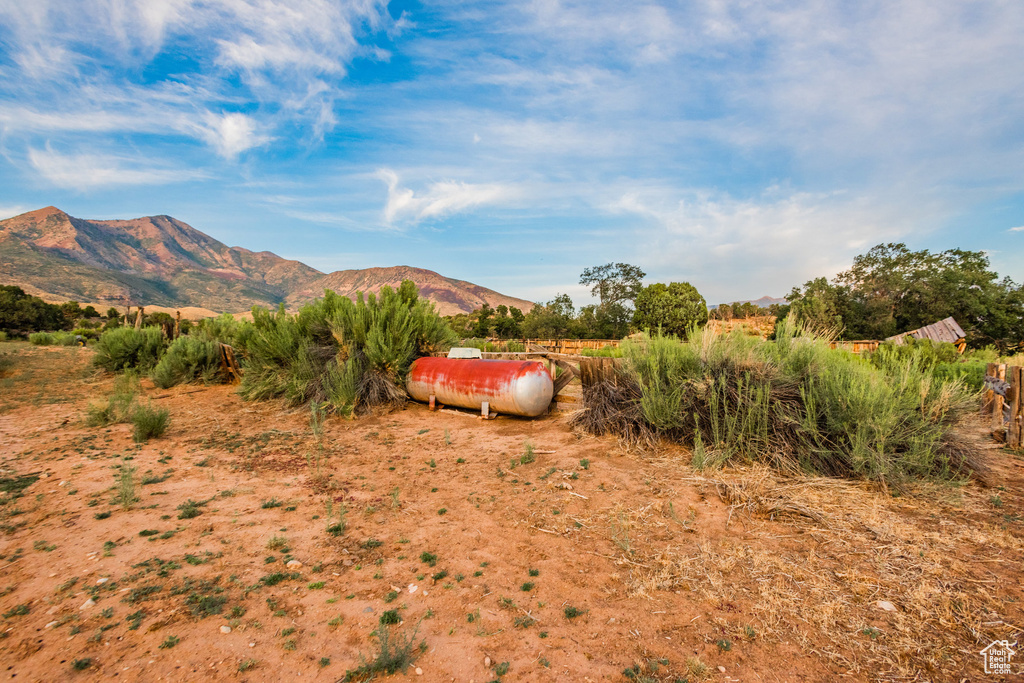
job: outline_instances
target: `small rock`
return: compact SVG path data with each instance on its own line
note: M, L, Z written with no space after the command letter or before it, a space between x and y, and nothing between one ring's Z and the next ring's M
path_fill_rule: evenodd
M364 609L365 614L366 613L373 613L373 608L369 606Z
M484 661L485 667L490 667L492 663L492 662L489 656L487 656Z
M877 607L883 610L892 612L897 610L896 606L892 603L884 600L880 600L875 603Z
M220 632L223 634L227 634L231 632L231 627L226 625L222 625L220 628Z
M58 625L59 625L59 621L53 621L46 624L46 628L52 628Z
M286 567L290 569L297 569L302 567L304 565L299 561L294 559L286 562Z
M92 607L95 606L96 602L91 598L89 598L80 608L80 610L84 610Z
M250 648L254 648L256 644L255 642L250 642L249 645Z
M354 564L354 560L347 558L343 560L343 565L346 566L350 566Z
M418 667L415 670L416 675L423 675L423 671L422 668Z
M611 617L607 623L610 624L614 624L616 623L616 619Z
M410 584L408 587L408 592L411 594L415 593L418 589L418 586L414 585L415 584Z
M97 584L100 585L104 584L109 581L109 578L105 577L97 580Z
M723 666L718 666L717 668L720 673L724 674L726 671L725 667Z

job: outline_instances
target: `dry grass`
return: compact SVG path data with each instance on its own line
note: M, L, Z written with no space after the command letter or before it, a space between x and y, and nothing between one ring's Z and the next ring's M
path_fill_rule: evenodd
M604 381L583 387L581 409L570 414L568 418L569 425L575 430L594 435L612 434L618 436L622 445L628 448L637 447L644 449L652 449L657 445L658 439L657 434L644 419L640 404L641 390L637 383L621 373L617 376L615 383Z
M700 599L718 605L748 601L758 635L793 642L854 673L911 679L923 672L952 675L978 660L978 650L997 638L1009 638L1011 642L1024 632L1005 615L1009 606L1000 599L1000 585L1021 575L1024 540L990 523L971 522L968 515L981 510L980 494L928 486L910 498L893 498L864 484L823 478L783 479L764 467L720 473L716 478L693 477L694 483L717 495L730 506L729 525L759 526L776 519L796 526L798 542L789 544L760 529L752 541L739 542L737 536L698 535L690 547L642 547L643 533L633 533L630 590L635 594L653 596L658 590L690 591ZM638 514L630 517L631 528L666 522ZM722 623L722 627L740 635L743 624ZM897 611L883 611L877 601L889 601Z

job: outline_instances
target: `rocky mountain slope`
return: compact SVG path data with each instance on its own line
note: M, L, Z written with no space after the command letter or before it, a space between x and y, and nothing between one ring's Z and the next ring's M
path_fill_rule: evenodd
M382 285L396 286L404 279L411 279L420 287L421 295L434 300L443 315L472 311L486 301L493 307L502 304L528 310L533 303L505 296L474 284L444 277L431 271L403 266L342 271L326 274L297 261L285 259L270 252L255 252L239 247L230 247L170 216L155 216L126 220L80 220L52 206L0 221L0 283L19 285L28 292L52 301L74 300L107 306L145 305L202 307L218 311L242 312L253 305L274 306L282 302L294 308L322 294L325 287L351 297L358 291L378 291Z

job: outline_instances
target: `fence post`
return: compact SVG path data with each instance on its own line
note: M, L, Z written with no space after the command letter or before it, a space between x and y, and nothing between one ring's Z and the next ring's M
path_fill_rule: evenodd
M984 415L993 413L994 409L994 400L996 395L993 389L987 389L984 393L984 398L981 413ZM996 377L996 363L987 363L985 373L986 377ZM995 420L993 420L993 424L995 424Z
M1007 371L1007 379L1010 385L1006 393L1006 399L1010 407L1010 420L1007 429L1007 436L1006 441L1009 447L1016 449L1021 448L1022 440L1022 401L1021 390L1024 383L1024 369L1020 366L1008 366Z

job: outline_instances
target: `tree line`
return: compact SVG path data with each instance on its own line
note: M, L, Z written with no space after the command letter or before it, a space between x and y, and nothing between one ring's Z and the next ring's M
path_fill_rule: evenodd
M659 283L643 286L644 272L637 266L616 262L583 270L579 283L590 287L597 302L577 309L568 294L561 294L524 314L518 309L500 306L493 310L486 306L473 312L448 318L454 331L462 337L619 339L639 330L657 330L682 336L691 325L703 325L710 319L729 320L769 314L781 319L792 313L797 322L815 329L828 330L844 340L870 339L881 340L952 316L965 331L970 348L993 346L1002 351L1019 347L1024 341L1024 286L991 270L985 252L954 249L934 253L927 250L913 251L902 243L880 244L855 258L851 267L831 280L821 276L792 289L785 303L760 308L751 302L724 303L709 311L703 296L688 282Z
M710 317L724 320L769 314L781 319L791 313L798 322L813 328L831 330L842 339L884 339L952 316L965 330L969 347L995 346L1001 351L1019 347L1024 339L1024 286L991 270L986 253L956 249L933 253L928 250L913 251L902 243L881 244L855 258L850 268L830 280L821 276L792 289L785 304L761 308L751 303L722 304L709 312L705 298L688 282L642 284L646 273L634 264L612 263L585 269L578 282L588 287L597 302L577 308L566 293L526 312L503 305L492 308L486 304L472 313L446 317L450 328L459 337L620 339L636 331L657 330L681 336L693 325L704 325ZM81 307L77 301L51 305L15 286L0 285L0 331L19 336L35 331L107 329L121 325L121 314L112 307L103 316L92 306ZM173 326L174 320L164 312L145 316L144 325ZM411 281L405 289L416 290Z

